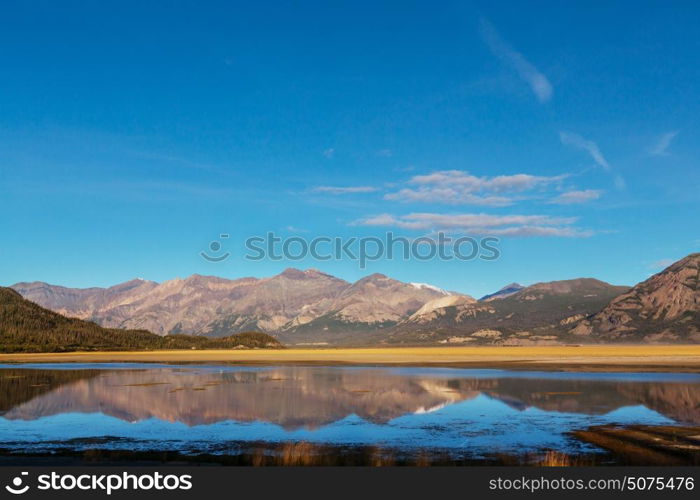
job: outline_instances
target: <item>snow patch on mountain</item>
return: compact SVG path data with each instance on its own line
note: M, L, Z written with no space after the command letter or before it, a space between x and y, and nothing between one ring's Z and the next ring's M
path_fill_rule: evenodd
M429 289L447 296L452 295L452 293L433 285L425 283L410 283L410 285L417 289Z

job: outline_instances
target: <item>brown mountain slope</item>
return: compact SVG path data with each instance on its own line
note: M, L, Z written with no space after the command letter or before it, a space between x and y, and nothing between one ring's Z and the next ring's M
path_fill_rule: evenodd
M296 320L282 328L278 336L286 343L334 343L338 342L354 344L370 343L384 336L385 330L403 320L429 302L437 298L453 297L448 292L423 284L401 282L378 273L376 273L359 280L344 290L333 300L328 303L323 313L304 321ZM473 301L470 297L458 295L453 296L460 297Z
M520 344L558 342L561 334L566 332L571 324L602 309L611 299L628 290L628 287L616 286L590 278L577 279L534 284L504 298L497 300L449 304L445 307L428 309L422 314L417 313L391 330L390 343L429 343L488 344Z
M258 329L268 332L276 332L292 321L307 317L315 317L326 311L330 303L344 290L351 285L348 282L313 269L303 271L290 268L275 276L258 280L251 286L239 289L238 293L225 295L215 304L207 297L202 297L206 302L216 306L213 319L199 328L196 333L211 336L224 336L236 331Z
M70 289L42 283L18 283L12 287L26 298L55 311L82 319L88 319L106 327L144 329L160 335L180 333L224 336L243 331L256 330L272 331L296 317L309 304L322 304L336 296L350 284L344 281L314 270L302 271L290 269L278 275L265 279L247 278L231 280L210 276L193 275L184 279L177 278L160 283L135 280L108 288Z
M64 315L88 320L92 311L118 307L132 303L158 286L155 282L136 279L106 289L97 287L82 289L70 288L48 284L43 282L21 283L11 286L26 298L42 306Z
M578 323L571 331L575 335L600 341L653 342L700 342L700 291L698 284L700 277L700 253L694 253L677 262L613 300L600 312Z
M290 332L293 338L300 338L307 334L314 338L326 331L328 324L339 324L348 331L370 331L399 321L419 308L426 302L447 293L428 285L403 283L380 275L372 275L353 284L313 269L306 270L288 269L278 275L263 279L247 278L231 280L210 276L193 275L185 279L174 279L162 283L134 280L108 288L71 289L39 282L17 284L12 287L26 298L62 314L95 322L104 327L147 330L160 335L184 333L220 337L243 331L260 330L273 333ZM292 335L298 330L303 330L303 335Z

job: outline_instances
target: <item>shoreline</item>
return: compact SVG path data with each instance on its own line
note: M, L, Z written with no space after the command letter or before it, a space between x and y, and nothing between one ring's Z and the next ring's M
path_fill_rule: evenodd
M75 448L76 442L55 443L51 452L34 452L0 447L0 465L24 466L89 465L93 466L148 465L186 466L190 465L299 467L332 466L550 466L566 467L587 466L605 467L610 466L700 466L700 442L697 438L700 427L691 425L633 425L597 425L567 433L576 441L593 446L594 450L574 452L545 448L538 451L494 453L483 456L456 456L448 450L439 448L414 450L366 445L349 445L301 441L239 441L226 443L227 452L186 452L156 448L137 451L120 448L102 448L98 446Z
M456 368L490 368L519 370L582 371L675 372L700 373L700 345L581 345L577 346L536 346L508 347L486 346L462 347L397 347L290 349L210 350L117 351L109 352L31 353L0 354L0 363L109 363L114 362L192 364L218 363L248 365L350 365L451 367Z

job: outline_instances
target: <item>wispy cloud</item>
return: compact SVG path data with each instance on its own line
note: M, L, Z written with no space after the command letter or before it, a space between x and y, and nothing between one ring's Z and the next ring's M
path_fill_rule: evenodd
M346 187L336 186L320 186L312 189L313 192L326 193L339 195L343 194L364 193L374 192L378 190L378 188L370 186L350 186Z
M549 236L568 237L586 237L592 235L592 231L584 231L572 226L578 219L571 217L554 217L543 215L507 215L473 214L411 213L403 216L396 216L389 214L382 214L354 221L354 225L395 227L409 230L458 232L474 235L485 235L523 237Z
M677 135L680 131L671 131L664 134L659 137L654 145L650 148L649 153L655 156L665 156L669 154L667 151L673 140Z
M412 177L408 183L416 187L405 188L395 192L386 194L384 198L389 201L437 203L458 205L507 206L513 204L515 199L506 195L520 193L558 183L564 179L566 175L548 177L525 174L505 175L490 177L478 177L461 170L444 170L425 175L419 175Z
M621 175L617 174L614 177L614 184L617 189L622 190L626 188L626 181Z
M376 154L379 158L380 157L388 158L393 156L393 150L388 148L385 149L377 150Z
M564 205L585 203L600 198L602 191L598 190L575 190L573 191L564 192L549 202L549 203Z
M335 149L333 148L328 148L323 151L322 154L325 158L329 159L333 158L333 157L335 153Z
M189 168L205 170L215 172L225 172L225 169L219 166L190 160L186 158L165 154L142 151L128 151L126 152L135 156L149 160L154 160L158 162L165 162L175 164Z
M410 165L406 166L395 167L394 170L394 171L399 172L409 172L417 170L415 169L417 168L413 165Z
M114 197L121 200L136 199L152 202L159 200L181 200L187 197L207 199L241 197L249 192L241 188L234 188L218 185L197 184L190 182L175 182L167 180L141 180L127 181L116 178L102 181L64 180L39 183L35 182L15 185L11 189L23 192L40 194L57 193L74 196L97 197Z
M479 177L471 175L467 172L458 170L446 170L424 175L414 176L410 182L415 184L426 185L440 185L449 184L458 185L462 187L473 191L486 190L496 192L519 192L535 188L540 185L559 181L566 177L566 175L562 175L551 177L537 176L526 174L504 175L492 177Z
M553 89L551 84L545 75L543 74L530 62L520 53L514 49L502 38L498 32L490 22L483 18L480 20L480 33L482 38L494 55L500 59L506 64L514 69L523 80L527 82L533 92L539 101L543 103L548 101L552 98Z
M652 263L648 266L652 269L664 269L674 263L676 261L673 259L668 258L664 259L661 259Z
M561 131L559 134L562 144L584 150L588 152L595 162L597 164L607 170L610 170L610 165L595 142L587 139L577 134L569 132Z
M467 205L487 206L500 207L512 205L514 202L511 198L502 196L483 196L462 192L458 189L450 188L430 187L432 188L412 189L402 189L396 192L385 195L384 198L390 201L397 201L407 203L438 203L456 205L462 204Z

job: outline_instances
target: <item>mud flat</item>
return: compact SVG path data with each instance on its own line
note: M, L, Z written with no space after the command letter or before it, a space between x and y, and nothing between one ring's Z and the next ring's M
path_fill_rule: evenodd
M541 370L658 372L668 371L679 372L700 372L700 345L584 345L580 346L549 346L503 347L494 346L472 347L432 347L305 349L198 350L171 350L149 351L0 354L0 363L55 363L126 362L183 363L278 364L372 365L417 366L440 366L474 368L497 368Z

